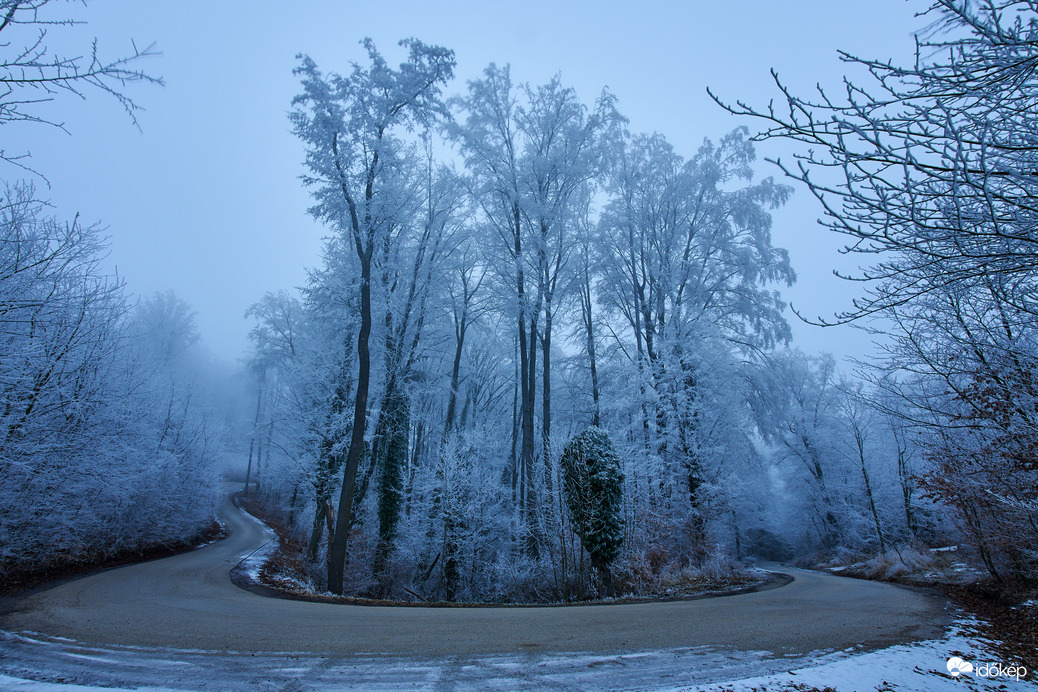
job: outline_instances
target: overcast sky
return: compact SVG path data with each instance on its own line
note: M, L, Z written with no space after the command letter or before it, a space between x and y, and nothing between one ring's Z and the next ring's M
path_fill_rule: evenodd
M768 71L772 68L801 95L818 83L838 89L845 70L837 49L875 58L910 59L913 33L926 23L913 15L927 4L921 0L733 0L729 2L582 2L531 0L520 2L304 2L161 0L94 0L86 9L54 5L87 21L87 26L52 30L53 44L85 46L96 35L101 53L113 57L154 41L162 55L141 65L167 82L165 87L134 85L127 91L142 107L139 133L113 100L94 93L84 102L62 98L52 107L72 135L48 127L21 125L5 135L7 148L31 151L33 165L48 176L52 189L43 191L61 215L101 221L109 230L112 263L137 295L172 289L195 308L204 342L218 356L232 361L247 350L245 310L268 290L293 289L305 282L306 268L317 266L324 229L305 215L309 199L299 180L304 149L290 133L287 114L299 84L292 74L298 52L310 54L324 72L348 72L350 61L366 59L359 40L370 35L392 65L404 57L396 41L411 36L455 50L458 65L451 93L458 92L490 62L511 63L513 79L541 84L557 72L589 105L606 85L617 97L633 131L662 132L684 156L693 155L705 136L715 140L736 126L757 124L728 115L707 98L707 85L724 98L762 105L777 95ZM815 225L821 210L805 190L798 189L791 203L775 214L774 243L789 250L800 281L782 292L804 313L828 315L845 306L859 288L831 276L832 268L849 266L836 252L841 242ZM805 350L860 355L864 350L862 333L847 328L821 329L800 323L792 315L796 345ZM782 174L761 159L758 176ZM759 155L789 154L763 146ZM6 168L5 179L18 177L17 171Z

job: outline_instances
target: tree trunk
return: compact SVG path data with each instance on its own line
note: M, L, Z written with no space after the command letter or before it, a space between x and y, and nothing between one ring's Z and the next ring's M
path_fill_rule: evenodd
M322 450L320 457L315 489L315 500L316 504L314 520L306 551L307 561L313 561L316 557L324 529L326 515L330 499L330 471L328 454Z
M314 520L306 554L309 561L315 559L326 524L328 524L330 543L334 532L332 523L327 520L332 515L331 496L334 477L341 463L341 453L336 452L342 434L336 427L341 414L346 410L350 386L350 375L349 344L345 343L340 369L329 412L320 443L314 489L316 506Z
M257 397L257 403L254 420L253 432L250 441L249 454L245 481L244 496L249 497L250 484L252 468L253 454L255 444L258 432L258 423L260 416L262 399L264 391L263 383L261 382Z
M462 312L460 323L455 325L455 331L456 341L448 403L443 438L447 438L453 427L456 410L456 404L460 375L460 368L467 325L467 305Z
M545 493L550 495L552 491L551 466L551 374L551 356L550 358L552 321L551 314L551 303L549 298L546 304L544 331L541 338L543 363L542 370L542 458Z
M510 451L509 463L511 475L511 494L513 506L516 504L518 497L517 492L520 473L517 451L519 439L520 420L519 413L519 399L520 377L518 363L516 360L515 375L515 381L513 389L512 424L512 433Z
M403 485L403 475L406 466L410 423L408 402L405 394L393 383L393 391L388 393L384 406L387 412L385 435L382 441L382 460L378 491L379 540L377 545L373 568L374 577L380 584L380 595L386 597L391 586L387 572L388 557L391 552L402 507Z
M521 398L520 415L521 440L519 464L520 468L520 502L528 536L526 544L527 553L534 557L537 553L537 542L533 532L537 522L534 460L535 462L534 407L536 387L536 355L537 351L536 328L538 308L530 310L526 304L524 273L522 265L522 237L521 214L518 202L513 202L512 230L514 243L513 250L517 273L518 326L520 361ZM529 335L526 331L529 324Z
M428 456L426 448L427 445L424 422L420 419L415 426L414 439L409 456L409 462L407 466L407 478L405 488L405 515L410 517L414 500L414 483L418 467Z
M361 262L361 324L357 340L358 376L351 441L347 456L334 533L328 550L328 589L335 594L342 595L348 533L353 506L353 492L362 451L366 424L368 390L370 379L370 363L369 340L372 325L371 308L371 255L370 248L365 252L360 251L358 235L358 252Z
M608 565L598 560L593 556L591 556L591 564L598 574L598 598L603 599L612 596L612 587L611 572Z
M523 470L524 498L524 520L527 531L526 547L528 555L535 558L538 554L538 544L536 529L538 521L535 461L536 460L534 418L535 414L536 362L537 347L536 342L536 319L531 319L528 345L529 349L525 364L526 372L526 385L522 405L522 419L521 466ZM523 338L520 345L525 345L527 339Z
M583 271L583 279L581 283L581 310L586 336L586 345L589 361L593 403L592 418L592 425L600 428L600 394L597 370L597 364L592 314L592 298L589 272L586 264Z
M859 430L855 430L855 439L865 487L870 509L874 522L881 552L886 553L886 544L880 520L876 506L869 476L866 465L866 459L864 451L864 433Z
M903 503L907 530L914 539L917 535L917 522L912 500L914 485L908 466L908 455L907 446L902 444L900 437L895 431L895 442L897 446L898 466L898 475L903 497Z

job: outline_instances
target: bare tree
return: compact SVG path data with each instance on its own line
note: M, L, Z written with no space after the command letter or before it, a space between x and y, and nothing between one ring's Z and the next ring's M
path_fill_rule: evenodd
M132 53L112 59L102 57L95 38L84 53L70 57L61 57L48 46L48 32L82 23L66 17L53 16L47 6L59 4L50 0L0 0L0 124L19 122L47 124L65 130L64 123L40 112L39 106L63 94L84 98L89 91L99 91L113 97L124 109L133 123L137 125L137 114L142 108L122 90L132 82L163 83L162 79L148 74L137 67L144 59L158 55L153 43L142 50L132 43ZM7 146L0 146L0 159L27 169L27 153L10 151Z
M812 98L797 97L775 76L782 97L761 110L740 102L725 106L730 112L754 117L765 126L758 138L783 138L807 147L784 172L805 184L826 210L823 225L849 239L845 251L861 255L869 265L851 279L864 283L864 292L835 322L850 322L877 315L888 318L892 335L884 368L875 377L898 404L887 409L925 431L933 473L928 475L930 491L955 507L993 576L1034 572L1038 563L1033 551L1010 550L1002 539L1011 526L1021 544L1033 544L1038 528L1034 488L1036 465L1031 451L1038 427L1032 374L1038 349L1038 176L1038 139L1033 108L1038 91L1038 4L1032 0L934 0L926 14L934 20L917 41L915 63L902 66L841 53L843 61L868 73L865 83L846 80L838 97L820 87ZM998 491L976 484L982 477L997 483Z

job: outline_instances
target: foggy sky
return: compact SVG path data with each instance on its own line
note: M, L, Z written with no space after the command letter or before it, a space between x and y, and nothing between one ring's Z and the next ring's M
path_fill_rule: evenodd
M203 340L218 357L233 361L247 350L245 310L266 291L298 287L305 282L306 268L319 266L323 228L306 215L309 199L300 182L304 147L290 133L287 114L299 83L292 73L297 52L310 54L324 72L348 72L350 61L366 59L360 40L370 35L392 65L404 57L396 41L411 36L455 50L459 67L449 93L457 93L489 63L511 64L513 80L540 84L556 73L589 105L607 85L634 131L659 131L686 157L693 155L705 136L715 141L735 126L758 124L728 115L707 98L706 86L731 102L738 98L761 107L778 95L768 72L772 67L802 96L818 82L838 92L844 70L837 48L866 57L908 61L913 51L912 33L927 22L912 15L926 4L901 0L745 0L741 2L527 2L507 4L479 2L305 2L150 0L143 2L92 2L86 9L73 5L50 8L88 21L87 26L51 30L51 45L85 50L96 35L102 55L114 57L155 42L162 55L140 65L166 81L166 87L132 85L126 92L142 106L139 133L114 100L94 92L84 101L60 97L45 113L65 123L70 136L55 128L17 124L6 137L9 150L31 151L32 165L46 175L51 186L36 178L41 197L50 198L59 216L104 222L111 242L110 262L137 295L172 289L195 308ZM815 225L822 210L806 190L798 188L791 203L775 213L774 244L788 249L800 281L782 294L808 315L832 315L862 288L832 277L833 267L854 268L836 253L841 241ZM850 328L821 329L804 324L789 314L797 347L860 356L865 350L865 336ZM762 144L757 155L789 157L789 150ZM777 168L759 159L757 177L782 175ZM20 178L18 171L6 166L5 180Z

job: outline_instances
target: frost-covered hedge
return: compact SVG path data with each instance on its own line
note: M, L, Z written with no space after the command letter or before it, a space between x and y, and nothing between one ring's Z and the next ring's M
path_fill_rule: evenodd
M128 307L123 285L98 268L105 247L95 227L61 223L50 217L27 185L1 192L0 209L0 576L78 561L92 561L117 552L179 542L205 528L213 517L216 484L210 434L176 352L158 347L156 324L144 331L134 322L158 301L147 302L135 313ZM191 343L190 321L180 326Z

